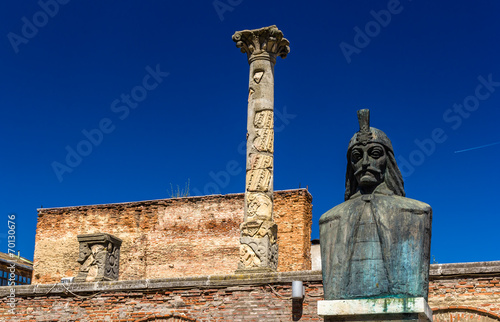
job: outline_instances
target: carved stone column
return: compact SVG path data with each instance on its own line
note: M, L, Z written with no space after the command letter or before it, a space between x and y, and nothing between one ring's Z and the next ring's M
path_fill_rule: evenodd
M274 222L273 215L273 163L274 141L274 66L278 56L285 58L290 51L288 39L283 38L283 34L275 25L259 29L238 31L232 37L241 52L246 53L250 67L248 106L247 137L246 174L244 221L240 226L241 233L240 244L240 259L237 272L245 272L276 271L278 262L277 226Z
M120 247L122 242L121 239L109 234L103 233L99 233L95 234L86 234L77 236L79 243L79 257L77 261L82 265L74 281L75 282L83 282L106 281L118 280L119 268Z

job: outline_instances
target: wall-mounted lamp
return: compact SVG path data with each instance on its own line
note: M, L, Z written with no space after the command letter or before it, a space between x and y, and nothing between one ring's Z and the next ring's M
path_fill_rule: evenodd
M74 277L65 277L61 279L61 283L73 283L74 281Z
M302 281L292 281L292 299L303 299L305 292L305 288Z

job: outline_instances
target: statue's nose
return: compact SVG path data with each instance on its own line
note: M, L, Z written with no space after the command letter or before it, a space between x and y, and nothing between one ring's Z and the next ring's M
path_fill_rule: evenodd
M364 166L368 166L369 164L369 162L368 153L364 153L363 156L362 165Z

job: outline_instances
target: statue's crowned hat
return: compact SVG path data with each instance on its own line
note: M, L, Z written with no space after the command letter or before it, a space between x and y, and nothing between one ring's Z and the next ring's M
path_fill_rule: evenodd
M348 155L353 147L360 144L365 145L369 143L378 143L382 145L387 149L393 152L392 144L390 140L384 132L376 128L370 126L370 113L369 109L362 109L357 111L359 125L360 129L351 139L349 143L348 150Z

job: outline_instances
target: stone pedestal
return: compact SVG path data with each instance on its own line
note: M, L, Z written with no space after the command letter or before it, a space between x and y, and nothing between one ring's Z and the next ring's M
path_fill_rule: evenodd
M82 265L77 276L75 278L74 282L83 282L106 281L118 280L119 270L119 266L120 248L122 240L112 235L104 233L98 233L96 234L86 234L77 236L79 243L79 257L77 261Z
M246 173L244 220L240 227L241 234L240 245L240 258L237 273L276 271L278 260L277 227L273 218L273 169L274 135L274 67L278 56L285 58L289 51L289 41L283 37L283 33L275 26L271 26L254 30L245 30L236 32L232 38L241 52L246 53L250 67L248 103L247 138Z
M423 297L415 298L390 298L368 299L344 300L330 300L318 301L318 314L324 318L324 321L411 321L432 322L432 311Z

